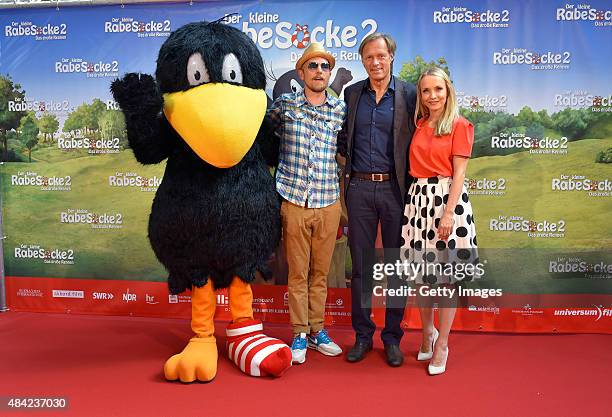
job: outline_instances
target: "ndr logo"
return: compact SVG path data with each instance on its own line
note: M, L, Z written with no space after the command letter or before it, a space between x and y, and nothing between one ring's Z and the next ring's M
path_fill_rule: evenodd
M137 296L135 293L131 293L129 287L124 294L122 296L123 301L128 302L133 302L137 301Z

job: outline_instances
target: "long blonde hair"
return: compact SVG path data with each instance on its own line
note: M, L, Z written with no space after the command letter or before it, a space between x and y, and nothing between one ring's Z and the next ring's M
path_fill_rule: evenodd
M455 90L450 79L445 71L438 67L430 67L421 74L417 83L417 98L416 105L417 111L415 112L414 121L416 125L418 119L422 117L427 118L429 117L429 112L427 108L423 103L421 99L421 91L420 84L422 79L426 76L435 76L444 80L447 91L447 97L443 114L436 124L434 134L438 136L446 135L451 133L454 121L459 117L459 108L457 102Z

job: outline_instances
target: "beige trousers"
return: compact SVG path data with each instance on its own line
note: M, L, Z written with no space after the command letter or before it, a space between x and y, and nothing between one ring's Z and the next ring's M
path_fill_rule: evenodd
M334 249L341 212L341 204L339 200L325 208L304 208L283 200L281 207L281 214L283 229L283 242L288 263L288 299L290 318L294 335L300 333L315 333L323 329L324 321L325 304L327 296L327 278Z

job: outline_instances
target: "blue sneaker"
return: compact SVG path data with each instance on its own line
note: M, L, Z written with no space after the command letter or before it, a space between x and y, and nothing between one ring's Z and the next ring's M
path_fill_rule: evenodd
M337 356L342 353L342 349L335 343L332 340L325 329L323 329L314 335L310 335L308 338L308 348L314 349L328 356Z
M292 363L298 363L300 364L305 362L307 348L307 344L306 333L300 333L294 337L291 347L292 357Z

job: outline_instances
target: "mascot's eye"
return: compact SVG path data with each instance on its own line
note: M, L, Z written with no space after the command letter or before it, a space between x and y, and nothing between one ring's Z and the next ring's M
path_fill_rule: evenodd
M222 73L222 77L224 81L241 84L243 80L241 68L240 64L236 56L232 52L231 54L226 55L223 61Z
M187 76L190 86L196 86L205 83L210 82L210 78L206 67L200 53L193 53L189 58L187 66Z
M294 93L298 93L302 91L303 89L301 85L299 84L297 80L293 79L291 79L290 82L290 87L292 92Z

